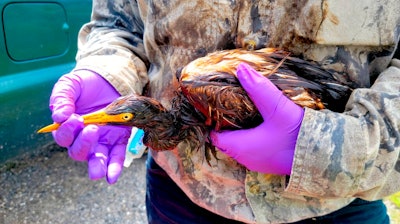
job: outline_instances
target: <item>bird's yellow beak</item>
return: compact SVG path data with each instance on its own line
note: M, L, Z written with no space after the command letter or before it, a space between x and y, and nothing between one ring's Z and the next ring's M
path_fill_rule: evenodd
M98 125L102 125L116 123L124 123L129 121L133 118L133 114L129 113L125 113L113 115L107 114L104 110L100 110L95 112L87 114L82 116L85 125L94 124ZM37 133L45 133L57 130L61 124L57 123L52 124L44 127L37 131Z

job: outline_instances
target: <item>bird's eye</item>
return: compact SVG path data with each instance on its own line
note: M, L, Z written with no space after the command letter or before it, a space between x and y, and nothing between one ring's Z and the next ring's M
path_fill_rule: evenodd
M126 114L122 114L122 119L126 121L128 121L132 119L133 117L133 115L129 113L124 113Z

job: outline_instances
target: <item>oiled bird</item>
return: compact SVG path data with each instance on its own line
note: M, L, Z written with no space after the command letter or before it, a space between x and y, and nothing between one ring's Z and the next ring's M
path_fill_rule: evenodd
M172 101L171 109L167 110L160 102L146 96L130 95L119 98L109 105L103 110L83 116L85 123L137 126L145 131L143 143L154 150L172 150L180 143L186 141L194 150L207 145L208 132L212 129L220 130L248 128L254 127L262 123L262 118L257 109L240 84L236 77L236 67L243 62L247 63L270 80L289 98L298 105L318 110L327 108L336 111L342 111L352 90L340 74L322 68L315 63L290 56L289 52L273 48L266 48L252 51L240 49L218 51L197 59L191 62L177 72L177 78L180 86L176 91L176 96ZM60 124L53 124L38 131L43 132L55 130Z
M208 56L197 59L185 66L178 75L181 90L186 100L205 116L207 125L213 127L217 130L254 127L261 123L262 119L256 108L236 78L236 68L241 62L245 62L270 80L288 97L298 105L318 110L326 108L335 111L342 111L352 90L340 74L323 69L314 63L290 56L289 52L273 48L265 48L254 51L249 51L240 49L221 51L209 54Z

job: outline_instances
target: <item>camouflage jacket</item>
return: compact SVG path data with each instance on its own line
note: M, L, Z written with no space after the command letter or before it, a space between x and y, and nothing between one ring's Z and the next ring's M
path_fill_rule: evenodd
M390 64L399 40L400 22L400 5L397 0L374 1L370 0L360 1L338 0L334 1L308 0L297 1L223 0L200 1L126 0L103 1L94 0L92 20L82 28L79 37L79 51L77 57L77 68L91 69L99 73L106 79L122 94L135 93L142 94L144 87L148 84L148 95L158 99L167 107L177 85L175 71L194 59L220 49L244 47L249 40L255 43L257 48L276 47L291 51L294 55L318 62L326 67L344 73L355 89L347 104L345 112L337 113L327 110L317 111L306 109L297 143L291 176L276 176L250 172L222 154L216 156L221 160L211 161L212 167L206 163L202 152L190 154L188 149L182 143L176 150L152 153L155 160L196 204L224 217L250 223L285 223L326 214L345 206L357 197L367 200L375 200L400 190L400 112L400 68Z

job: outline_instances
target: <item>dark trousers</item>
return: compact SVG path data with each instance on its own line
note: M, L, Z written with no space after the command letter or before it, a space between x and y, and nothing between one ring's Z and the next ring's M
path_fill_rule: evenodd
M192 202L184 193L169 177L164 170L157 165L150 155L148 155L146 181L147 179L146 203L147 215L149 223L154 224L168 224L172 223L181 224L205 224L209 223L222 224L227 223L232 224L240 222L224 218L198 206ZM371 202L359 199L357 199L345 207L328 215L300 221L299 224L316 223L331 224L329 223L372 224L389 224L389 218L386 211L386 207L381 200Z

